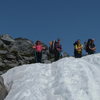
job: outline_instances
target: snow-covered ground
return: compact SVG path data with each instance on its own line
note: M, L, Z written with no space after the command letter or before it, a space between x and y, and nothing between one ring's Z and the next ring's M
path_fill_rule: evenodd
M87 56L80 59L76 59L72 57L68 58L64 58L58 61L51 64L35 64L25 65L11 69L7 73L3 75L7 88L9 91L9 93L5 100L100 100L100 54L94 54L96 55Z

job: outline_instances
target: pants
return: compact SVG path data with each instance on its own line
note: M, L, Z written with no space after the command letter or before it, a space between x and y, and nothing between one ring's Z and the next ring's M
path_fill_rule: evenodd
M56 50L55 53L55 61L59 60L60 56L60 52Z
M81 58L82 56L82 52L79 53L78 51L74 51L74 54L75 58Z
M42 56L42 52L36 52L36 62L39 63L37 62L41 63Z
M88 52L89 56L90 54L94 54L95 52L96 51L89 50Z

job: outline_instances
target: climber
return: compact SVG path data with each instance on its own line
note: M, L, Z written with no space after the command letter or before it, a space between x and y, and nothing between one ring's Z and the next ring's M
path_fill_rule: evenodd
M55 41L50 41L49 44L49 52L50 54L54 54L54 47Z
M60 40L59 38L56 42L55 40L54 49L55 54L54 52L55 56L55 61L59 60L61 56L62 48L61 43L60 45Z
M87 43L86 41L85 44L85 49L88 54L94 54L96 50L95 44L94 43L95 39L88 39Z
M82 50L83 46L80 42L80 40L77 40L74 44L74 54L75 58L79 58L82 57Z
M42 46L44 45L42 45L41 41L37 40L34 46L33 45L33 49L35 49L36 53L35 51L36 62L39 63L37 62L41 63L42 55L43 48L44 49L46 48Z

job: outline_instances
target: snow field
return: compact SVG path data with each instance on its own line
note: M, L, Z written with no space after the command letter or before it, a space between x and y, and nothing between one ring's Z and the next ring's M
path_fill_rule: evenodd
M100 100L100 54L94 54L96 55L87 56L80 59L81 58L77 58L77 59L72 57L66 58L64 58L58 61L51 64L39 64L41 63L25 65L17 67L14 68L9 70L8 72L3 75L5 82L5 84L9 92L8 96L4 99L7 100Z

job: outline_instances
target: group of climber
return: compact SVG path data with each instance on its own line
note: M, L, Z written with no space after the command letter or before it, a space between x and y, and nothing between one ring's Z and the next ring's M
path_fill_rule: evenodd
M94 43L95 39L88 39L88 41L86 42L84 42L84 48L83 46L80 41L80 40L75 41L74 45L73 43L74 47L74 56L75 58L79 58L82 57L82 50L85 49L85 51L86 51L88 55L93 54L95 53L96 49L95 44Z
M60 42L60 39L56 40L58 41L52 41L48 44L50 45L49 48L49 53L50 55L54 55L54 58L56 62L60 57L62 49ZM42 55L42 51L46 49L41 42L42 41L37 40L39 41L36 41L35 46L34 44L33 49L35 49L35 58L36 56L35 60L36 58L36 62L40 62L41 64Z
M74 45L73 43L74 47L74 56L75 58L79 58L82 57L82 51L84 48L87 53L88 54L94 54L96 50L95 44L94 43L94 39L88 39L88 41L84 43L84 47L83 46L80 41L80 40L75 41ZM54 56L54 60L56 61L60 59L62 55L61 56L62 48L62 47L60 43L60 39L59 39L49 42L49 54ZM41 63L42 55L42 51L46 49L43 45L41 41L37 40L39 41L36 41L35 46L34 44L33 49L35 49L35 58L36 62L37 62Z

